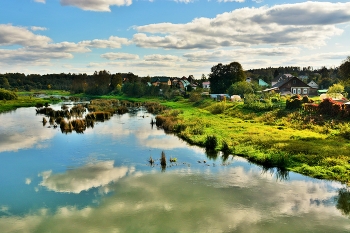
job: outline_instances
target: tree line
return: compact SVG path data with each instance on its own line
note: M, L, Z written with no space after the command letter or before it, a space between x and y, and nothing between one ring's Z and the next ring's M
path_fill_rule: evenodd
M302 67L303 68L294 66L273 68L273 67L254 69L244 71L240 63L234 62L224 65L221 63L212 67L209 76L208 74L212 93L245 94L261 90L261 87L258 86L258 80L261 79L270 85L274 78L281 74L291 74L296 77L305 77L305 82L308 83L312 81L318 84L320 89L327 89L335 84L343 84L345 93L350 93L350 55L341 64L339 67L327 68L324 66L318 69L314 69L312 66ZM244 82L248 76L253 81L250 83Z
M83 93L91 95L124 94L137 97L146 96L155 96L161 93L166 96L170 97L180 94L178 90L166 85L156 86L148 85L151 79L149 76L145 77L140 77L132 73L118 73L112 74L105 70L101 71L95 71L93 75L68 73L52 74L47 74L43 75L35 74L12 73L0 74L0 88L11 90L45 90L50 89L70 91L72 93ZM226 64L219 63L211 68L210 72L207 76L203 74L200 79L195 79L191 74L188 79L192 82L196 82L199 87L201 87L201 83L210 80L210 85L211 93L219 93L238 94L253 93L261 89L257 83L260 78L269 84L274 77L280 74L289 73L297 77L303 76L307 77L307 82L314 81L318 84L321 89L326 89L337 83L341 83L344 87L345 92L350 93L350 55L338 67L330 68L322 67L318 69L309 66L305 67L281 67L275 68L271 67L258 69L243 70L243 68L239 62L233 62ZM250 83L245 82L248 76L254 81ZM190 87L187 91L191 91Z

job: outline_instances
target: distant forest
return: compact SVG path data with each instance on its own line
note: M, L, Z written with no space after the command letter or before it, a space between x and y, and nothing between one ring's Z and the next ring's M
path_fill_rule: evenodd
M0 88L11 90L45 90L50 89L70 91L72 93L84 93L92 95L118 94L123 93L134 96L155 95L159 94L159 89L166 89L172 87L153 87L146 84L151 81L151 77L140 77L132 73L120 73L112 74L105 70L101 71L95 71L93 75L68 73L52 74L38 75L40 74L32 74L26 75L22 73L12 73L0 74ZM339 71L339 67L331 68L323 67L319 69L314 69L311 67L283 67L273 68L273 67L245 70L246 77L250 77L254 83L261 79L270 84L273 78L280 74L291 74L297 77L303 77L307 83L313 80L319 85L320 89L326 89L341 80L341 76ZM189 77L193 77L188 81L197 84L200 88L203 81L208 81L207 76L203 74L202 77L194 77L190 74Z

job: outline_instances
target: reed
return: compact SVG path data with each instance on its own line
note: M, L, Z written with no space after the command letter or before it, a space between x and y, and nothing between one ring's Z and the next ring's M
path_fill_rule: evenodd
M47 122L46 118L44 116L42 121L43 125L44 126L45 126Z
M161 156L161 166L164 167L166 166L166 158L165 153L166 152L162 151Z
M81 119L75 119L77 120L73 120L71 123L74 129L77 133L83 133L86 129L86 121Z
M54 124L54 117L50 117L49 120L49 122L51 125Z
M117 113L120 114L124 114L128 112L129 111L127 107L125 106L118 106L116 110Z
M60 123L60 127L61 131L66 133L68 132L72 132L73 128L74 128L71 123L72 122L68 122L64 120L63 119Z

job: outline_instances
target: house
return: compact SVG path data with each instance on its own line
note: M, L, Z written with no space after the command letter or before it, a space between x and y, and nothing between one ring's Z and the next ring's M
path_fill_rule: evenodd
M150 81L150 83L154 86L159 86L163 84L166 85L171 86L172 83L170 78L168 77L152 77Z
M318 89L318 84L316 82L312 81L308 83L309 86L313 88Z
M178 86L177 87L184 90L187 90L187 86L191 85L190 84L188 80L187 79L183 80L185 79L181 79L180 81L179 79Z
M251 77L247 77L246 80L246 82L251 83L252 82L252 78Z
M229 100L232 98L227 94L210 94L210 98L215 100L218 101Z
M271 86L273 86L277 83L283 80L285 80L293 77L293 75L289 74L281 74L277 75L273 80L272 79Z
M203 88L205 88L209 89L210 87L210 83L208 80L207 82L203 82L202 85Z
M300 80L299 78L292 76L293 77L284 78L280 79L280 81L273 85L271 88L263 90L264 91L274 91L279 93L282 95L286 95L291 94L296 95L294 94L307 95L312 95L314 94L311 89L313 89L307 84Z
M191 83L190 85L194 91L195 89L196 91L197 85L198 84L192 83Z

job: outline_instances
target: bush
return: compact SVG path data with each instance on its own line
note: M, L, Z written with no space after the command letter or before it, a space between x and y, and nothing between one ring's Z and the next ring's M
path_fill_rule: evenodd
M18 97L16 93L12 91L9 91L4 89L0 89L0 100L14 100L18 99Z
M213 114L220 114L224 112L225 111L225 107L226 107L224 102L219 102L221 103L217 103L209 107L208 108L209 111Z
M292 110L296 109L300 109L302 108L303 100L300 95L295 95L290 98L286 100L286 109Z

